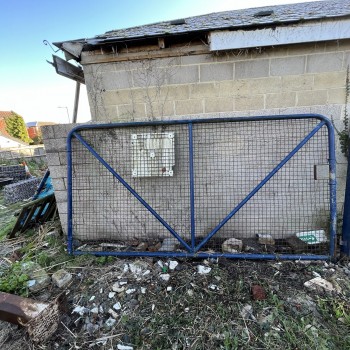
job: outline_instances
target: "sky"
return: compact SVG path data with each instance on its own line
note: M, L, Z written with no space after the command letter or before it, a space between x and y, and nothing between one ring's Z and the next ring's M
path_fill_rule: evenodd
M60 123L71 122L73 112L75 89L75 82L56 74L55 70L47 61L52 61L53 50L47 45L43 45L43 41L53 42L93 37L113 29L119 29L162 21L199 15L215 12L238 9L299 2L306 2L302 0L146 0L55 0L0 0L0 21L1 25L0 34L1 43L0 48L0 111L14 111L22 116L26 122L33 121L50 121ZM85 122L91 119L85 85L81 87L78 115L77 122ZM55 54L64 58L62 51Z

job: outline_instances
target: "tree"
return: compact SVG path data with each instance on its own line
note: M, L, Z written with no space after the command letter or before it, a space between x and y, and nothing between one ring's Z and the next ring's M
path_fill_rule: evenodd
M26 126L22 117L16 113L12 112L10 117L7 117L5 120L6 126L6 130L9 134L10 135L23 141L29 144L32 140L29 138Z

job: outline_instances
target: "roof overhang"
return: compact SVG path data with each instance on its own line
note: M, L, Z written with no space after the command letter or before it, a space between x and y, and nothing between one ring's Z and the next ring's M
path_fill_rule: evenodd
M238 49L257 47L284 45L302 43L346 39L350 38L350 18L339 19L339 18L335 20L329 20L315 21L299 24L284 26L278 26L267 28L257 28L249 30L237 30L231 31L227 30L221 31L213 31L209 33L210 51L214 51Z

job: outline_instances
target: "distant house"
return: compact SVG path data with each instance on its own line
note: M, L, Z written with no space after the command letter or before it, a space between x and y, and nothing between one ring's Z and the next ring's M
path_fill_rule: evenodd
M19 139L13 137L7 134L2 133L2 131L0 131L0 149L17 148L27 147L29 145Z
M6 135L7 134L8 136L8 133L6 129L6 118L13 116L14 111L0 111L0 132Z
M40 137L42 136L41 127L44 126L51 125L55 125L58 123L50 122L43 122L33 121L35 122L30 122L26 123L26 125L29 137L33 140L38 137Z

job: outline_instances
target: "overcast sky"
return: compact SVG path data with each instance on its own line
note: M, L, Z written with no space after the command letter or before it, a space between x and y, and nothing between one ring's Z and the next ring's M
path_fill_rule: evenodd
M70 119L72 117L75 91L75 82L56 74L54 68L45 61L52 61L52 50L42 42L46 39L50 42L92 37L110 30L215 12L245 8L300 2L306 2L301 0L200 0L196 1L186 0L82 0L61 0L57 1L49 0L0 0L0 21L1 25L0 36L1 41L0 50L0 111L12 110L23 116L26 122L31 121L53 121L61 123L68 123L67 109L57 107L67 107ZM79 107L78 122L88 121L90 117L89 109L85 87L82 87Z

